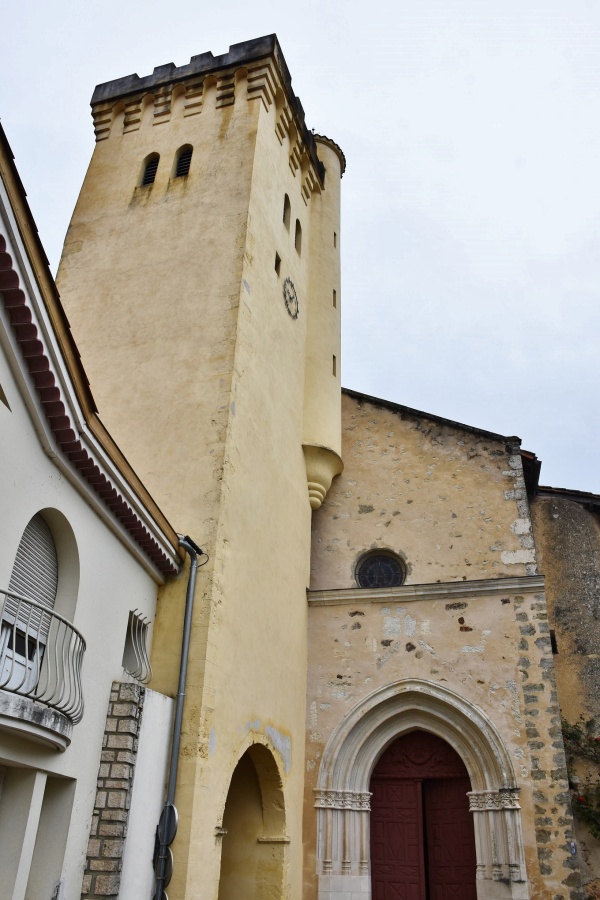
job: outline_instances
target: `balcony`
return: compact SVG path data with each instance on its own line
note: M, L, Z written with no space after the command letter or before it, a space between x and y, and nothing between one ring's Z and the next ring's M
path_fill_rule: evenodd
M81 672L86 643L82 635L63 617L49 608L29 599L0 589L0 728L62 750L69 745L74 724L81 720L84 709Z

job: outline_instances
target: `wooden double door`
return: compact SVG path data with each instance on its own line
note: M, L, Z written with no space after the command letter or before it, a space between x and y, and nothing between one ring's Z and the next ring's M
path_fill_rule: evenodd
M400 738L387 748L376 765L371 781L371 875L373 900L476 900L476 861L472 815L469 810L467 793L471 787L466 769L461 759L446 742L428 732L414 731Z

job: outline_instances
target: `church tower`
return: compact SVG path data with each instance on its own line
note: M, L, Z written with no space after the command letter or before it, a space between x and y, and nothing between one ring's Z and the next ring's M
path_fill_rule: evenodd
M91 102L97 143L67 235L57 281L103 420L168 519L206 549L211 559L199 577L193 628L177 800L180 818L169 897L239 898L281 896L301 899L301 881L307 609L311 509L319 508L333 477L341 471L340 382L340 181L346 161L334 141L310 133L275 35L231 47L223 57L204 53L183 66L161 65L148 77L131 76L97 86ZM185 579L164 589L153 640L154 688L173 694L176 690Z

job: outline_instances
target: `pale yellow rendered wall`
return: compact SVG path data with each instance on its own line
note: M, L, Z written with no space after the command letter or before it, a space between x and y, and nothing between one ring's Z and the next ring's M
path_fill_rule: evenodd
M169 897L217 896L221 848L214 829L220 824L231 776L244 749L255 740L271 748L280 768L287 811L286 880L289 897L300 899L302 847L301 824L306 676L306 588L309 580L310 510L302 449L307 315L309 303L312 197L301 195L307 169L292 171L290 138L276 135L277 108L257 98L248 103L244 71L236 74L235 105L215 110L215 89L206 91L201 113L184 119L176 106L170 122L153 126L147 113L139 130L120 135L118 128L97 146L70 228L58 277L60 290L104 421L173 525L199 542L212 557L199 576L192 638L177 805L181 816ZM158 676L152 686L173 692L178 664L185 576L162 592L152 657ZM195 147L188 178L168 181L175 150L186 142ZM162 155L153 188L135 188L143 160L151 151ZM294 281L301 311L294 321L284 307L282 288L286 275ZM286 191L293 207L289 233L281 220ZM302 256L293 248L296 217L303 229ZM339 165L331 174L334 205L339 203ZM327 357L339 351L335 333ZM281 256L280 276L275 271L275 252ZM339 276L335 268L327 279L333 286Z
M488 592L483 584L472 596L459 594L468 581L535 574L535 557L517 447L454 426L343 395L343 474L335 481L321 509L313 515L312 596L309 614L309 661L305 809L305 899L316 899L316 816L314 790L324 749L334 730L359 701L377 689L406 677L446 687L485 712L500 732L519 780L530 897L550 899L568 897L578 878L570 869L568 798L544 593ZM354 567L362 552L381 546L400 554L407 566L407 586L383 601L377 601L377 591L357 591L345 601L342 590L355 588ZM411 597L410 585L429 583L446 593L431 599ZM335 590L335 601L328 601L327 590Z

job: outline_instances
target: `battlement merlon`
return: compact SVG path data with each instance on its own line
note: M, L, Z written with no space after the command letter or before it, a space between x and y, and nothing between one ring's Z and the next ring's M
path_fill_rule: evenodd
M215 57L210 51L193 57L188 64L180 66L170 63L156 67L151 75L143 77L134 74L96 85L91 101L92 108L122 100L140 93L153 92L172 84L193 78L202 77L220 71L249 65L267 57L271 58L275 64L302 139L322 182L325 172L317 153L314 136L306 126L304 110L301 102L292 89L292 79L276 34L272 34L229 46L229 52ZM342 173L345 166L345 159L341 150L337 148L342 160ZM326 139L331 145L335 143Z

